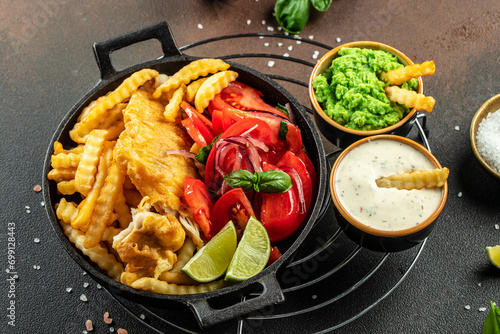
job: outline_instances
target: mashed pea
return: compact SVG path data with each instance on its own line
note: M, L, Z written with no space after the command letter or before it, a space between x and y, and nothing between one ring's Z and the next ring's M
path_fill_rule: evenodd
M322 75L318 75L313 81L313 86L318 101L327 115L339 124L352 129L363 130L374 130L386 127L398 122L409 113L410 109L404 105L398 104L388 99L383 88L388 84L378 77L380 73L395 69L403 66L395 55L381 50L375 50L364 48L344 48L339 51L339 57L334 59L331 66ZM400 87L415 90L419 84L415 78Z

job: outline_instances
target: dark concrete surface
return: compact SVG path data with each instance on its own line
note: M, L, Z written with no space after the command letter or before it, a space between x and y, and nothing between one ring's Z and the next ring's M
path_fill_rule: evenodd
M99 74L92 51L92 43L161 21L168 21L179 47L218 36L240 33L282 33L272 15L274 0L102 1L4 1L0 3L0 127L0 156L2 176L0 180L0 285L1 333L82 333L87 319L94 321L94 333L109 333L111 328L103 322L103 313L108 311L113 319L113 329L124 328L130 333L182 333L177 324L199 332L189 314L152 328L126 310L78 267L61 247L49 225L40 193L33 191L34 185L41 184L44 157L52 135L61 119L78 100L98 82ZM274 320L251 320L243 322L242 333L311 333L320 332L351 333L480 333L491 300L500 303L500 271L489 264L484 246L500 244L500 230L494 226L500 223L500 181L487 174L474 159L469 143L469 124L475 112L483 102L500 92L500 2L496 0L474 1L398 1L334 0L329 10L323 14L313 11L301 37L334 47L340 43L361 40L380 41L401 50L415 62L434 60L437 68L434 76L424 78L425 92L437 100L434 111L427 116L432 152L450 171L448 202L433 233L406 277L389 296L359 317L355 315L368 307L358 305L376 297L369 295L388 291L405 272L415 256L415 250L392 257L360 293L349 294L340 301L303 315ZM309 43L297 44L284 39L250 37L210 43L185 50L185 54L215 56L243 53L284 54L313 63L315 51L321 56L328 50ZM356 266L346 267L342 273L298 294L288 293L286 304L261 313L268 315L318 304L328 291L347 284L363 267L359 259ZM278 60L273 67L268 66L268 58L245 58L236 60L266 74L288 76L306 83L311 67ZM159 57L162 51L156 42L144 42L113 54L113 64L119 69ZM309 106L306 88L284 82L284 86L305 105ZM215 333L236 333L237 321L211 330ZM7 272L10 259L19 278L12 282ZM143 314L139 306L129 306L137 315ZM147 312L146 323L158 323ZM335 329L338 324L353 317L352 321ZM86 295L87 302L79 300L82 293ZM322 224L333 221L328 216Z

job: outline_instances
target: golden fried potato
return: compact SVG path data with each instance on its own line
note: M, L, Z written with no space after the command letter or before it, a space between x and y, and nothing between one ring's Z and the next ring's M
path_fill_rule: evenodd
M168 122L174 123L176 120L179 114L180 108L181 110L180 105L186 93L186 86L185 84L181 84L181 86L176 89L173 94L165 108L164 114L165 118Z
M223 89L229 85L229 83L236 80L238 76L238 72L231 71L222 71L210 76L207 80L202 83L197 92L194 101L195 106L198 112L203 113L205 109L216 94L220 93Z
M106 118L110 109L114 108L117 104L121 103L127 99L142 85L159 74L157 71L150 69L143 69L133 74L122 82L119 87L105 97L92 108L89 111L85 118L78 122L70 132L70 136L72 140L78 143L85 143L87 137L90 132L98 127L101 122Z
M199 88L202 84L202 83L208 79L209 78L202 78L190 83L187 87L187 92L186 90L185 100L190 103L193 102L194 99Z
M431 113L434 106L436 100L432 97L423 95L416 92L401 88L397 86L388 86L384 88L389 99L393 101L398 103L403 104L410 108L415 108L418 110L422 110Z
M138 289L159 293L176 295L183 294L195 294L213 291L222 288L227 284L224 280L220 280L209 283L196 285L180 285L168 283L154 278L148 277L144 277L132 282L131 287Z
M445 167L446 168L438 169L419 171L414 171L409 173L405 173L397 175L392 175L388 177L382 177L377 179L376 182L377 186L383 188L393 188L410 190L415 189L431 188L442 187L447 180L449 173L449 169Z
M419 64L410 65L393 70L386 72L381 73L381 78L387 82L396 85L400 85L405 82L413 78L417 78L422 76L433 75L435 72L435 65L434 61L426 61L425 63Z
M100 156L102 151L107 133L105 130L93 130L90 134L87 142L84 147L83 153L75 175L75 186L78 192L79 192L86 197L92 188L94 183Z
M216 73L220 71L226 70L231 66L220 59L213 59L207 58L205 59L200 59L192 62L182 68L170 77L154 91L153 96L156 99L160 99L163 94L176 89L182 84L188 85L191 81L207 75L211 73Z

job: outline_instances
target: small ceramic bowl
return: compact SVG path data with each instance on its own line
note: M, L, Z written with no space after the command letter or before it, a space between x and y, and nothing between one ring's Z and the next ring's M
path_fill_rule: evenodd
M414 108L402 119L399 122L388 127L376 130L356 130L345 127L336 122L325 113L316 98L315 92L312 83L315 77L325 72L331 65L333 60L338 57L338 52L343 48L349 47L356 48L366 48L387 51L397 56L402 65L411 65L414 63L405 54L390 46L378 42L366 41L358 41L341 45L326 53L318 62L313 69L309 79L309 95L312 105L314 118L317 126L323 135L331 142L341 148L345 148L357 140L370 136L382 134L394 134L404 136L408 135L415 121L418 111ZM423 95L423 83L421 78L419 78L417 92Z
M421 222L411 227L398 230L388 230L378 229L367 225L353 216L342 202L336 185L337 175L340 166L344 158L350 154L354 149L371 141L380 140L390 140L411 146L424 155L431 163L436 168L441 168L440 163L430 152L417 142L404 137L393 135L378 135L371 137L366 137L352 144L341 153L333 166L330 177L330 189L333 202L335 206L335 212L338 224L349 238L363 247L374 251L387 252L393 252L405 250L420 244L424 239L428 237L435 225L434 223L444 207L447 197L448 190L447 181L441 189L440 196L437 206L431 214ZM346 178L345 182L353 182ZM367 160L367 164L373 163ZM398 191L404 192L407 190L399 190ZM345 179L340 179L341 183ZM357 206L360 203L355 202Z
M486 170L500 180L500 173L498 172L488 164L478 151L476 137L478 131L479 125L484 118L490 113L494 112L500 109L500 94L491 98L482 105L478 110L472 120L470 128L470 140L472 149L475 156L479 162Z

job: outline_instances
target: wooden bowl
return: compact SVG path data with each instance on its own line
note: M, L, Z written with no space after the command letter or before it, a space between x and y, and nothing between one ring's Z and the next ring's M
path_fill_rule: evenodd
M347 128L331 119L323 110L316 98L315 92L312 83L315 77L325 72L331 65L333 60L338 57L338 52L343 48L349 47L352 48L366 48L387 51L397 56L401 64L405 65L410 65L414 64L411 59L397 49L379 42L365 41L358 41L341 45L333 49L327 53L318 61L311 74L309 80L309 95L311 102L315 121L318 128L325 137L334 144L341 148L345 148L356 141L363 138L375 135L386 134L394 134L404 136L408 135L415 121L418 111L414 108L402 119L398 122L388 127L376 130L358 130ZM421 78L418 78L418 84L417 93L423 94L423 83Z
M476 137L479 126L481 122L488 114L496 111L500 109L500 93L499 95L494 96L485 102L478 110L472 120L470 128L470 139L471 147L475 156L481 165L491 174L500 180L500 173L490 166L484 159L478 151Z

